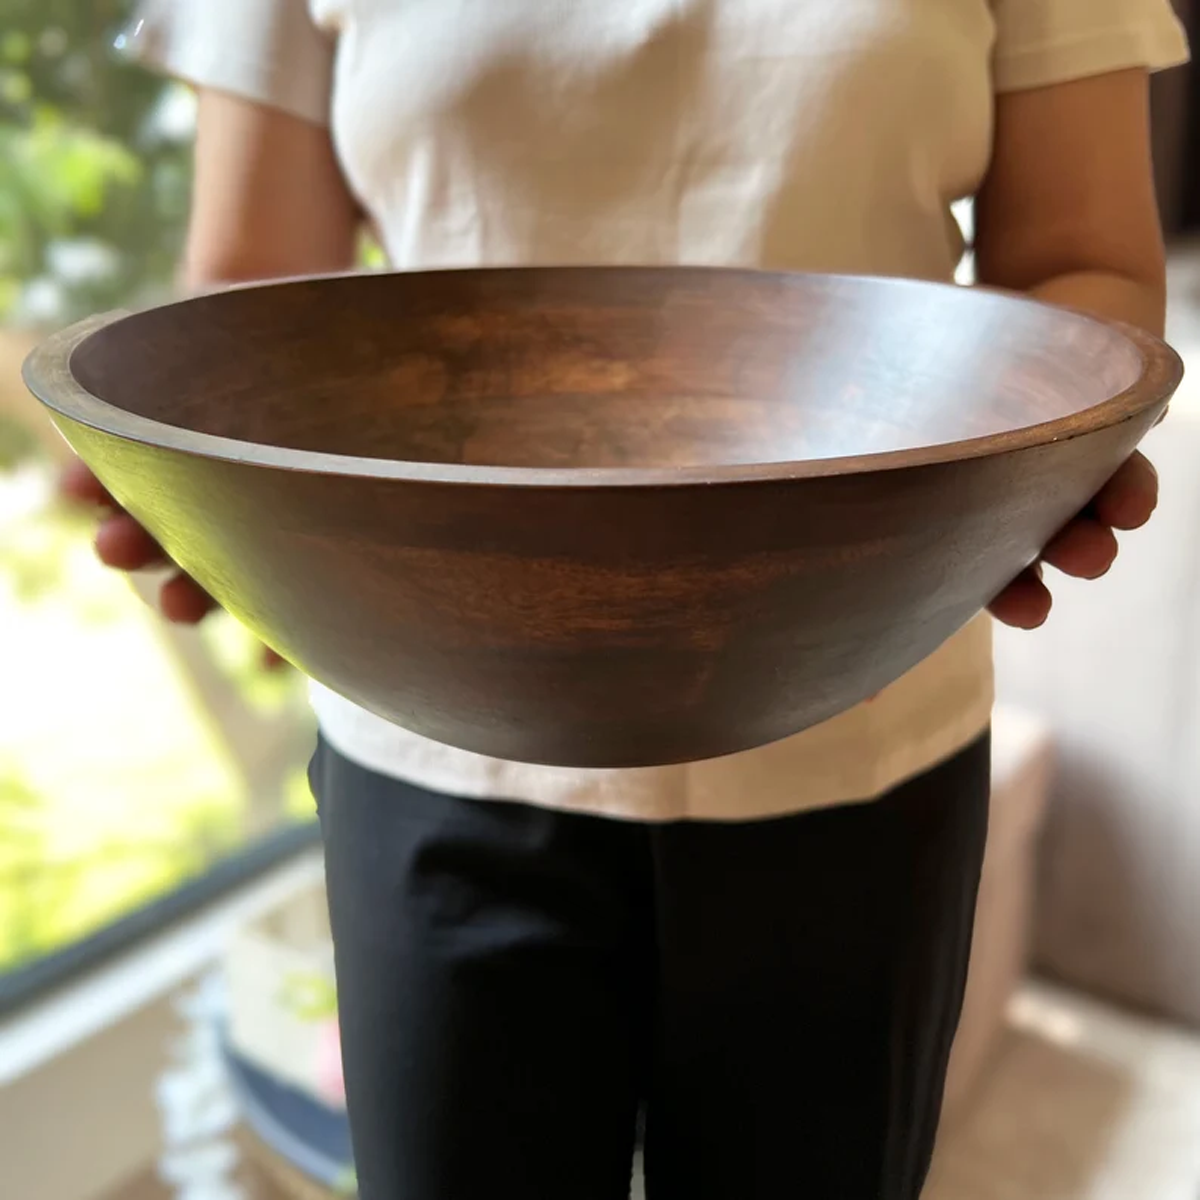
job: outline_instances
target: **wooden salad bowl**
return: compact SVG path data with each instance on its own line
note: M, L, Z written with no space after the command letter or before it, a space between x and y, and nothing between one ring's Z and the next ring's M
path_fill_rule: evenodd
M229 290L138 313L97 318L52 337L27 360L26 379L69 442L111 492L225 607L298 668L372 711L430 738L499 758L580 767L627 767L699 760L762 745L823 721L894 682L975 616L1095 494L1161 416L1183 373L1178 355L1152 336L1019 298L937 284L695 268L536 268L329 277Z

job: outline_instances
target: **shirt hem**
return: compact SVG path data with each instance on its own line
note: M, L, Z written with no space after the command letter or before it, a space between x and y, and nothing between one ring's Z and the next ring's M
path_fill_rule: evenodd
M988 731L994 699L989 677L972 702L961 708L955 721L939 721L935 731L907 740L879 758L868 772L851 781L840 775L827 788L805 792L804 757L798 753L794 772L781 763L765 786L722 787L690 788L687 781L688 766L631 772L597 772L595 782L581 781L576 770L560 789L547 785L539 794L532 789L495 786L487 778L467 778L457 766L443 769L410 761L402 764L385 752L377 753L354 736L343 737L336 720L320 719L321 735L335 751L369 770L433 791L471 800L517 803L554 811L584 814L638 823L748 823L823 809L871 802L955 756ZM651 794L630 784L630 774L659 776Z

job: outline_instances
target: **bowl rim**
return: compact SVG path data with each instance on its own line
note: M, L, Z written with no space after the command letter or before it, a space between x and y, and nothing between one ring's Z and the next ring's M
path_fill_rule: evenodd
M703 486L823 479L938 465L1005 454L1069 440L1122 424L1168 402L1182 380L1184 369L1180 355L1162 339L1132 325L1005 290L895 277L758 270L751 268L692 266L644 266L546 267L538 266L375 272L369 276L481 273L671 272L723 273L917 289L952 289L983 295L999 303L1042 306L1115 332L1137 351L1142 371L1126 389L1077 413L995 434L913 448L815 459L761 463L675 467L550 468L532 466L482 465L373 458L280 447L191 430L132 413L96 396L75 379L71 367L74 351L107 328L139 315L124 308L83 319L47 337L25 359L22 372L27 389L51 412L71 422L129 442L243 466L356 478L418 483L547 488L607 488ZM265 290L303 283L361 278L364 272L336 272L234 284L221 291ZM211 297L212 291L155 307L180 307Z

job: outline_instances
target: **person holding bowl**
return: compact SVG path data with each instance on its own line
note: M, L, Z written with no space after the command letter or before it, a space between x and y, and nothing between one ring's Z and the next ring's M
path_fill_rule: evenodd
M982 617L870 702L786 741L712 762L630 771L573 771L492 760L426 741L314 686L321 738L311 772L326 844L349 1108L362 1200L469 1200L513 1197L616 1200L628 1194L640 1110L650 1199L917 1200L931 1159L948 1057L961 1006L989 807L990 623ZM140 59L195 85L199 95L194 194L184 273L189 288L353 269L361 230L372 227L395 269L561 264L695 264L952 280L965 247L950 205L973 197L976 280L1161 332L1165 269L1148 142L1148 73L1186 59L1185 36L1164 0L310 0L150 0L125 39ZM1045 550L1044 563L1077 577L1101 576L1116 555L1115 531L1142 525L1156 505L1155 473L1138 455ZM102 559L127 571L162 562L162 552L126 513L108 512L97 535ZM1047 618L1051 593L1037 566L994 600L993 616L1031 628ZM198 622L212 601L180 573L161 589L168 619ZM66 484L76 496L106 503L98 483L80 466Z

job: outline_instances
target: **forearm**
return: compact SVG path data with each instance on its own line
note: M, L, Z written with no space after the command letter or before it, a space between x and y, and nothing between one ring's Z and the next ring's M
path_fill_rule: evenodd
M286 264L265 262L231 253L198 258L188 257L183 260L177 274L177 292L184 296L193 296L237 286L312 275L333 274L354 270L356 259L353 253L336 259L307 260L302 256Z
M1162 335L1164 328L1166 300L1165 280L1142 280L1100 270L1074 272L1051 278L1028 289L1028 294L1040 300L1083 311L1100 317L1118 320L1138 327L1158 336Z
M1165 255L1153 183L1149 134L1149 84L1145 70L1125 70L997 96L992 162L976 197L974 229L975 265L979 282L1131 324L1161 336L1165 304Z

